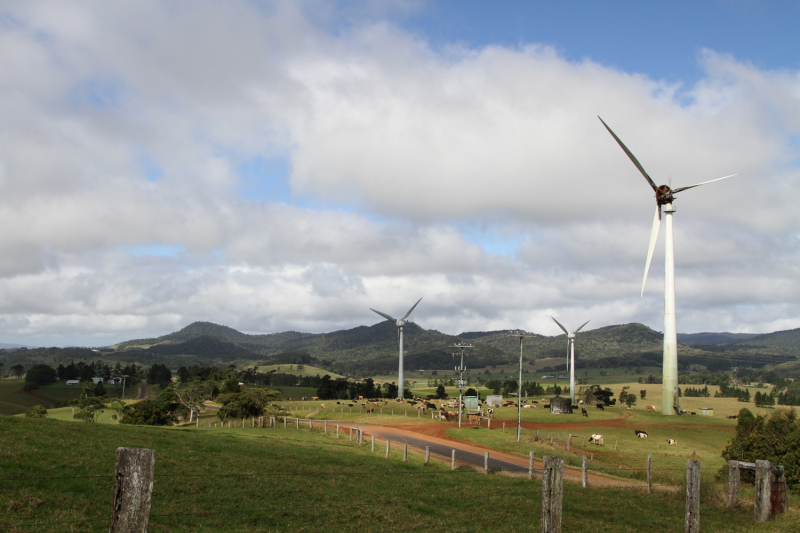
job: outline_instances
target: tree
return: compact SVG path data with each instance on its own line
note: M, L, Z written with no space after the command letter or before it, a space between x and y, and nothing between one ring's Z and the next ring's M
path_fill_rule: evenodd
M177 371L178 377L181 383L184 384L188 382L191 377L191 373L185 366L181 366Z
M87 397L73 400L78 409L78 412L73 414L73 418L92 423L96 421L100 414L104 412L104 408L106 407L104 398L100 397Z
M147 384L158 384L163 388L170 384L172 376L170 370L163 364L153 364L147 373Z
M440 399L445 399L447 396L444 385L439 384L436 390L436 397Z
M17 379L21 378L23 375L25 370L23 365L21 364L17 364L9 368L12 374Z
M45 418L47 415L47 411L45 407L41 405L34 405L24 414L28 418Z
M127 405L123 410L121 414L120 423L125 424L143 425L164 426L171 425L178 420L174 414L174 409L170 409L171 404L161 399L157 398L152 400L143 400L131 405Z
M647 390L640 390L640 399L644 400L646 398Z
M212 399L214 388L213 382L191 382L187 384L170 387L177 399L190 413L190 421L192 421L194 414L199 413L204 401Z
M800 488L800 456L797 452L800 447L800 421L795 410L780 409L766 416L760 415L756 417L748 409L744 408L739 412L735 436L722 452L722 457L728 460L734 460L752 462L756 460L767 460L784 467L789 488ZM719 473L726 476L729 467L725 465Z
M619 397L620 402L624 404L629 408L630 408L636 404L637 400L636 396L634 394L627 392L628 387L623 387L622 391Z

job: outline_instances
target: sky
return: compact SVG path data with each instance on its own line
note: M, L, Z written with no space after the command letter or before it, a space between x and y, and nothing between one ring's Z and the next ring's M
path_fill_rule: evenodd
M422 327L448 333L519 328L546 335L562 333L550 316L573 328L591 318L587 329L632 322L663 330L664 239L662 230L643 297L639 294L655 205L653 191L598 120L602 116L657 182L681 187L736 173L735 177L682 192L674 205L678 332L767 332L800 327L800 219L793 194L800 177L800 3L785 1L619 2L355 1L260 1L0 2L0 332L0 342L40 346L104 346L124 340L168 334L201 319L252 333L332 331L380 322L370 307L397 317L423 296L410 318Z

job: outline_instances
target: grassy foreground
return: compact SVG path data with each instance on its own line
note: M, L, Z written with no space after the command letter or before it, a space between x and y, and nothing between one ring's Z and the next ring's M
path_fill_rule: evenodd
M408 463L402 463L399 449L387 460L382 449L372 454L370 447L351 444L347 438L296 429L231 429L133 427L0 417L0 528L19 525L92 520L96 521L33 527L31 531L102 531L107 529L116 446L147 447L157 451L154 503L151 516L151 531L454 531L539 531L541 483L503 475L486 476L467 467L451 473L449 465L433 464L425 468L420 457L412 454ZM564 531L677 531L683 528L684 499L681 491L648 494L625 489L583 489L578 485L565 485ZM719 490L705 490L701 510L703 531L797 531L800 517L793 508L790 514L763 526L753 526L749 505L726 511Z

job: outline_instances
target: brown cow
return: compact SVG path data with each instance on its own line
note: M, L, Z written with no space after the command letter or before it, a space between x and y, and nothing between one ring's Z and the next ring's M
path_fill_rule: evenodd
M476 414L470 414L468 417L470 424L479 424L480 422L480 415Z

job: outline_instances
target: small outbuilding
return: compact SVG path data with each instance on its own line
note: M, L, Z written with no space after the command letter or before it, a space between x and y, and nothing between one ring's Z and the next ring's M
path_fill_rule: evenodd
M701 412L702 416L713 416L713 408L704 407L698 408Z
M572 408L571 399L568 397L555 397L551 399L550 406L550 410L551 414L572 414Z
M80 381L78 380L67 380L66 383L66 385L80 385Z
M503 399L502 395L488 395L486 398L486 404L490 407L499 407L503 404Z

